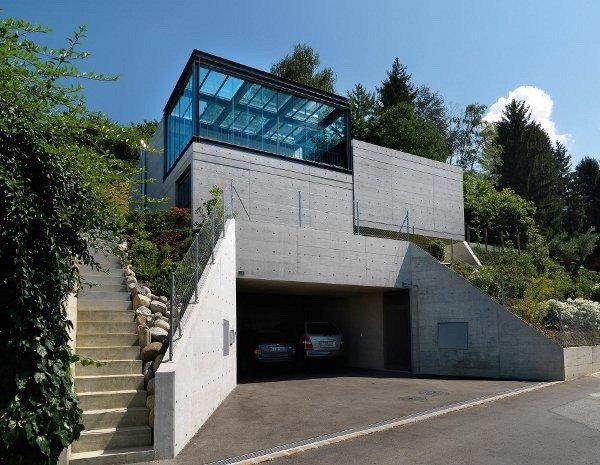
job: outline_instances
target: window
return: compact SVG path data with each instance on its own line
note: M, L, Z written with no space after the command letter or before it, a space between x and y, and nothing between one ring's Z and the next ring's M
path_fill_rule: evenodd
M184 174L177 180L176 185L176 203L177 207L184 208L191 208L191 170L188 168Z
M187 82L178 99L175 103L167 118L167 139L166 162L166 172L174 165L183 150L192 138L193 134L193 79L191 74Z
M464 350L468 349L468 322L445 322L443 323L438 323L438 348L443 349L460 349Z

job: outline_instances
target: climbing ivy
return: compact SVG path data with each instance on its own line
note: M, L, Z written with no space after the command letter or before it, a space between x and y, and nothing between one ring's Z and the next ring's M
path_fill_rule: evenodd
M55 464L61 451L79 436L82 429L80 408L72 387L70 363L78 359L68 347L71 322L67 320L66 303L68 296L80 286L79 273L75 263L98 268L88 250L92 246L107 243L111 238L107 231L115 231L123 201L122 195L133 169L115 156L117 148L129 145L130 133L100 115L87 112L81 92L80 79L109 80L113 78L95 74L80 73L74 64L88 55L77 50L86 31L83 27L68 39L68 47L52 50L33 41L49 30L15 19L5 19L0 22L0 190L0 351L0 464Z

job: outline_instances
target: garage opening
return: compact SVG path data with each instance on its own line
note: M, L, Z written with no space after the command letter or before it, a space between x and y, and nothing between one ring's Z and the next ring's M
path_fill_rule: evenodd
M411 333L409 293L407 289L390 292L389 288L374 288L358 286L344 286L237 279L238 374L241 379L265 369L282 373L296 373L320 364L330 367L407 371L411 370Z

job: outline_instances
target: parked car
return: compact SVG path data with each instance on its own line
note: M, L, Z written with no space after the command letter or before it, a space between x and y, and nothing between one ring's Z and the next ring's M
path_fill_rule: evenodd
M238 353L241 371L247 370L253 367L262 366L284 364L292 363L295 359L295 349L291 341L285 334L278 330L260 330L248 334L247 337L240 338Z
M338 329L332 324L328 322L318 321L308 321L304 323L304 331L302 337L300 355L308 359L333 359L341 357L343 353L343 342L342 337Z

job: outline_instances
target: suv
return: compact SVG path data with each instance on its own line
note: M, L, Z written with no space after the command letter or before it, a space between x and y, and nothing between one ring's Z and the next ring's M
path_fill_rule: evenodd
M302 336L301 349L299 353L309 359L337 358L341 356L343 352L342 349L343 345L342 336L336 327L332 324L328 322L312 321L304 322L304 331Z

